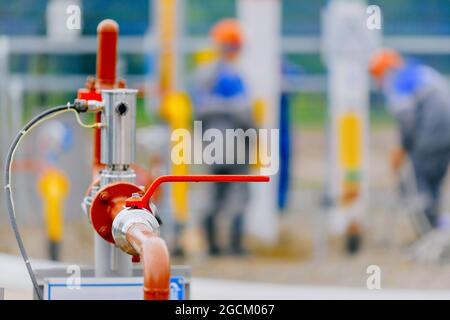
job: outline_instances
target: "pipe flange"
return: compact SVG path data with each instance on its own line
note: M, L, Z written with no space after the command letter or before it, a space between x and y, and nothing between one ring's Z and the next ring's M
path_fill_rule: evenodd
M159 229L160 225L155 217L151 212L146 209L126 208L115 217L112 226L112 232L113 238L117 247L131 255L140 255L131 245L126 238L126 234L131 226L137 224L143 224L149 227L155 234L159 235Z
M101 188L95 195L92 201L90 212L90 220L95 230L102 238L111 243L114 244L114 240L112 234L112 224L115 216L122 211L125 206L125 202L128 197L134 193L143 192L139 187L131 183L122 181L124 182L117 182L111 183Z

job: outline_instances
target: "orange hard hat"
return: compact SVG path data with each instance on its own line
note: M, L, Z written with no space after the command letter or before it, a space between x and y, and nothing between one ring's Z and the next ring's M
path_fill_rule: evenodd
M242 33L241 29L240 24L237 19L233 19L227 18L229 19L224 19L216 23L212 28L210 32L210 35L215 42L220 45L233 46L239 47L242 42Z
M403 60L400 54L393 50L389 49L382 49L374 54L371 59L369 63L369 70L371 74L375 79L380 80L382 79L386 71L393 68L398 68L403 64Z

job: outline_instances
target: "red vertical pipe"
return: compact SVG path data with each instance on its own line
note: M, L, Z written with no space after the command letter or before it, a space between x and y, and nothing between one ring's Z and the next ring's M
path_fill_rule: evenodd
M98 47L97 56L96 73L99 89L114 88L116 81L117 46L119 28L118 24L114 20L106 19L99 24L97 29L98 39Z

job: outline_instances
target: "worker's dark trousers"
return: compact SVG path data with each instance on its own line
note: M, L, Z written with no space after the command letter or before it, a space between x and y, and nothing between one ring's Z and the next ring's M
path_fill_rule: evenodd
M437 227L438 225L439 212L441 188L443 182L446 174L450 159L450 151L447 151L424 155L425 154L418 154L411 156L414 168L417 184L418 191L425 199L425 205L424 212L432 227Z
M243 238L244 216L249 196L249 190L248 183L214 183L209 190L211 202L205 216L204 225L210 254L219 254L221 251L217 241L217 219L220 212L227 214L231 218L230 241L230 248L232 253L240 253L244 251L243 244ZM213 174L241 174L235 170L221 169L213 169Z

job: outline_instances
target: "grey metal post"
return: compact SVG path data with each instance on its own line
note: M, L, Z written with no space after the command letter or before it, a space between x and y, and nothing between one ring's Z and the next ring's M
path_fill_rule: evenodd
M9 73L9 64L10 44L8 36L1 36L0 39L0 107L0 114L1 112L0 121L0 157L1 155L0 164L3 169L3 160L7 152L11 137L10 136L9 124L8 99L8 93ZM0 202L0 206L3 202L3 196ZM0 181L4 178L1 176Z
M1 152L3 157L8 150L3 149L9 147L9 124L8 117L9 119L8 104L8 89L9 77L9 38L3 35L0 39L0 83L2 84L0 87L0 111L2 115L0 118L0 129L2 148Z
M132 277L132 261L131 256L110 244L103 239L95 232L94 246L95 256L95 277Z
M365 1L332 0L327 6L322 15L322 55L328 69L328 88L329 114L327 134L328 141L327 196L330 203L329 211L331 223L331 231L336 234L342 234L348 231L349 226L353 223L362 225L367 215L368 195L368 152L368 136L369 130L368 115L370 82L367 70L367 63L373 51L378 45L379 35L377 31L368 29L366 23ZM357 152L355 165L342 160L341 154L345 153L349 144L348 139L342 132L345 125L343 121L350 116L355 118L359 127L351 137L360 136L357 145ZM355 175L359 192L358 197L349 204L341 205L340 199L345 191L344 185L352 181L351 175Z

